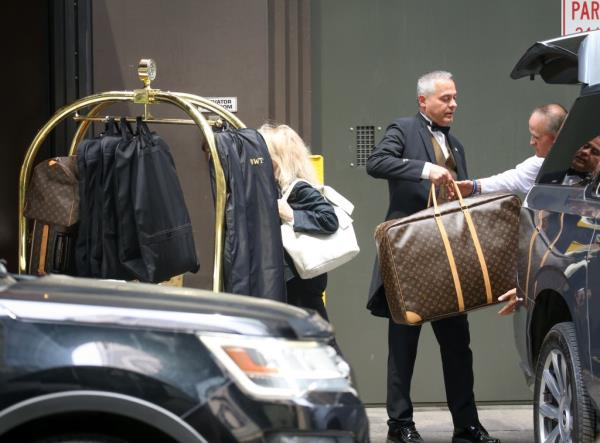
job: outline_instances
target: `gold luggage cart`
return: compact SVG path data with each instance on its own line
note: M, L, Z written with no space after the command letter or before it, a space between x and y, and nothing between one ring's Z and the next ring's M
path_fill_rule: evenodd
M129 91L110 91L84 97L58 110L38 132L27 150L20 172L19 187L19 223L18 268L19 274L27 271L27 241L28 229L27 220L24 216L25 196L36 156L43 143L54 128L64 120L70 117L79 122L69 150L69 155L74 155L78 144L84 136L91 122L103 122L107 118L99 116L110 105L120 103L144 104L144 122L151 123L186 125L197 125L203 134L215 175L215 222L214 245L213 291L218 292L222 287L222 262L226 187L224 174L216 148L212 126L222 126L224 120L234 128L244 128L245 126L236 116L222 107L205 98L192 94L166 91L151 88L151 82L156 78L156 65L152 59L141 59L138 65L138 74L145 88ZM149 105L164 103L173 105L185 112L191 119L157 118L152 117L149 111ZM200 109L208 111L217 116L217 120L207 120ZM135 121L135 117L127 117L128 121ZM87 109L86 115L79 113ZM114 115L115 119L121 118Z

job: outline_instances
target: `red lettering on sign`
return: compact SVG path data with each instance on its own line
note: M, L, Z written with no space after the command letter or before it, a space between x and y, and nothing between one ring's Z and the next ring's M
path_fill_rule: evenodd
M598 13L600 5L600 3L599 2L594 0L594 1L591 2L592 18L593 19L597 20L599 19L599 15Z
M575 20L576 16L575 18L576 12L577 12L580 10L581 6L579 1L573 1L571 6L572 8L572 20Z
M581 13L581 19L585 19L589 20L590 19L589 10L587 2L583 2Z

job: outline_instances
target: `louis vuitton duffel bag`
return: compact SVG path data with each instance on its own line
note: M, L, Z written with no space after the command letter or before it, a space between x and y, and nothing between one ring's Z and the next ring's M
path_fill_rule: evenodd
M438 205L435 198L435 191L432 185L433 206L404 218L384 222L377 227L375 234L381 274L392 319L397 323L412 325L459 314L496 303L499 296L515 286L520 198L511 194L483 194Z

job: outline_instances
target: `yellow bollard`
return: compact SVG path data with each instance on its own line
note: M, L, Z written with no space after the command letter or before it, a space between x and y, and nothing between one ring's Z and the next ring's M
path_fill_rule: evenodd
M315 170L320 184L324 184L324 157L321 155L310 155L310 159L313 166Z
M324 157L321 155L310 155L310 159L313 166L316 172L317 178L320 184L324 184ZM327 300L326 297L326 293L324 290L322 297L325 305Z

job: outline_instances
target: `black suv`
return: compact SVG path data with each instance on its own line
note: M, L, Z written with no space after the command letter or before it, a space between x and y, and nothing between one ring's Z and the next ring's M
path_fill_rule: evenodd
M570 110L556 141L523 205L520 223L518 274L518 295L524 299L515 316L515 336L527 381L534 389L534 428L536 442L593 442L598 433L597 426L600 402L600 117L600 30L536 43L525 53L511 74L513 78L540 75L547 83L581 84L581 92Z
M10 276L0 264L0 442L104 443L247 442L290 443L337 443L368 442L368 424L365 410L350 381L348 364L327 344L332 338L331 326L316 314L276 302L226 294L218 294L192 289L57 276L38 278Z

